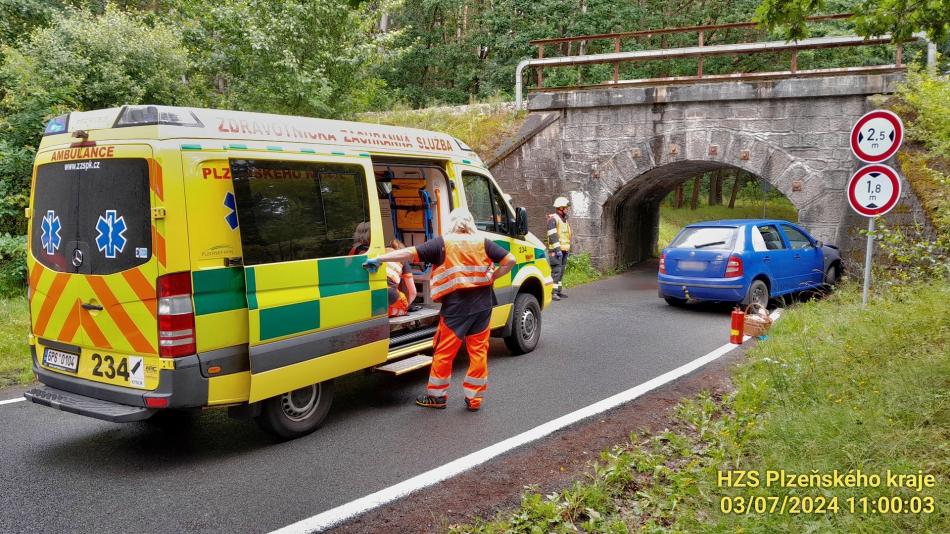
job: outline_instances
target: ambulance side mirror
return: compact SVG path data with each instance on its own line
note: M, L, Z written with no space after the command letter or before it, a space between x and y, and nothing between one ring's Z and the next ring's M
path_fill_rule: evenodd
M523 237L528 234L528 217L526 208L522 207L517 207L515 210L516 217L515 224L515 235Z

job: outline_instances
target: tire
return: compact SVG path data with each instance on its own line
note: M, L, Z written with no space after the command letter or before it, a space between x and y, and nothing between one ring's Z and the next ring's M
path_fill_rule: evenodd
M834 263L828 267L824 275L824 286L833 286L837 285L840 280L840 269L838 264Z
M536 298L532 294L522 293L517 296L512 310L513 316L512 333L503 340L512 355L519 355L531 352L535 349L540 339L541 329L541 309Z
M753 281L749 288L745 301L747 304L751 304L755 303L760 304L763 308L767 308L770 299L768 287L762 280L756 280Z
M261 428L279 438L286 439L291 439L303 436L313 432L321 426L330 410L334 395L334 385L332 379L309 386L262 401L261 414L255 418Z
M685 306L687 301L684 299L678 299L680 298L665 296L667 297L663 297L667 304L674 307L681 307Z

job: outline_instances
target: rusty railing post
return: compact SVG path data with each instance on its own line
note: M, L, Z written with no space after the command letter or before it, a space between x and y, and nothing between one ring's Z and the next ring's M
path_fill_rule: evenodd
M619 83L619 63L614 63L614 83L617 84ZM614 39L614 51L618 53L621 51L621 41L619 37Z
M703 75L704 61L704 56L699 56L698 61L698 70L697 77L702 79ZM700 30L698 33L698 46L703 48L704 44L704 31Z
M798 68L798 50L793 50L791 53L791 71L793 74L797 72Z
M537 87L543 87L543 67L539 65L536 69ZM544 59L544 45L539 43L538 48L538 59Z

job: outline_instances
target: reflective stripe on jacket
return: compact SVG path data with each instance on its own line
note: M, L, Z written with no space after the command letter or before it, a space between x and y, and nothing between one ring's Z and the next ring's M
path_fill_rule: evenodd
M401 280L403 268L403 264L395 262L384 262L386 266L387 272L387 277L390 283L398 286Z
M433 300L438 302L445 296L458 289L488 286L492 284L491 276L494 266L493 262L487 255L485 248L485 238L481 236L472 236L456 234L443 236L445 251L445 261L433 270L430 282L431 293Z
M548 249L554 251L561 250L566 252L570 250L572 233L569 223L565 222L556 212L548 215Z

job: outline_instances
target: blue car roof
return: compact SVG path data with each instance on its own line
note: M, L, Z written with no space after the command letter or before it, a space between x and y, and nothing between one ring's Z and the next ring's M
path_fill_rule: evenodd
M794 224L789 221L774 219L725 219L723 220L705 221L693 223L685 226L688 227L708 227L712 226L731 227L736 227L751 224L777 224L781 223Z

